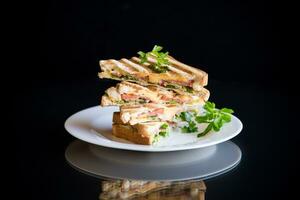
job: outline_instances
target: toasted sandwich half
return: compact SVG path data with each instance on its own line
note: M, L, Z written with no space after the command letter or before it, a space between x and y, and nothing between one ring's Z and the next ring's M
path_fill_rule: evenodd
M106 90L105 94L101 100L101 106L107 106L116 105L118 106L123 105L142 104L147 103L170 104L179 104L202 105L208 100L209 96L209 91L203 87L201 91L196 92L196 91L190 93L177 89L171 89L153 85L143 86L133 83L125 81L121 81L123 82L117 84L116 87L112 87Z
M148 103L149 104L139 105L124 105L120 107L120 119L121 119L123 123L132 125L144 122L155 121L167 121L171 122L176 114L182 111L183 107L182 106L174 105L167 105Z
M157 61L157 57L153 54L149 54L147 61L142 63L139 57L133 57L130 59L123 58L120 60L111 59L107 60L101 60L99 62L102 72L98 74L100 78L106 78L118 80L122 80L134 82L144 85L150 84L159 85L166 87L176 88L176 89L201 91L203 87L207 85L208 79L208 74L200 69L194 68L183 63L178 61L171 56L167 56L168 63L163 67L167 67L168 70L161 72L157 72L153 67Z
M122 120L119 112L114 112L113 117L112 134L117 137L125 139L134 143L148 145L150 145L158 141L161 136L164 137L168 135L169 129L169 125L165 122L154 121L150 122L143 122L133 125L128 124L124 124Z

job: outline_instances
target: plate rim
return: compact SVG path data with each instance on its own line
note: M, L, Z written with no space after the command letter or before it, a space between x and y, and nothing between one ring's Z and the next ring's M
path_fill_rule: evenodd
M200 146L196 143L193 145L175 145L171 147L157 147L149 145L144 145L125 143L121 143L115 141L109 140L114 143L104 143L98 144L100 143L94 140L85 139L87 138L80 136L83 134L78 134L73 132L69 126L74 118L87 111L96 109L100 107L101 109L101 106L93 106L79 111L75 113L70 116L65 120L64 127L70 135L71 135L76 138L91 144L97 145L109 148L127 150L133 151L148 152L164 152L177 151L195 149L202 148L218 144L229 140L237 136L241 132L243 128L243 124L240 119L233 115L232 116L237 122L240 125L236 132L228 137L215 141L209 142ZM118 143L118 145L109 145L112 144L116 144ZM112 107L116 107L114 106L109 106Z

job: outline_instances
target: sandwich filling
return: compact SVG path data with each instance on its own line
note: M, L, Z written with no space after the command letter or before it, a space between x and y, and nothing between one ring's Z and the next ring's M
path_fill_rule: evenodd
M124 124L128 123L132 125L143 122L154 121L172 121L173 117L180 111L181 111L181 107L179 107L175 105L166 105L166 106L154 104L148 103L150 104L146 104L143 106L138 105L122 106L120 108L120 117Z
M149 103L172 104L198 104L203 105L206 100L208 99L209 95L209 91L204 88L200 91L191 93L183 91L179 89L169 88L164 88L157 86L151 85L145 86L141 86L137 84L123 81L124 82L118 83L116 87L112 87L106 90L105 94L102 98L101 103L102 106L119 105L128 105Z

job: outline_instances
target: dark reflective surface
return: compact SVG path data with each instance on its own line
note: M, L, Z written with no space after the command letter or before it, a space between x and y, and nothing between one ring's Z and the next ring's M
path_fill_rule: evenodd
M240 150L236 145L231 142L227 142L216 146L208 147L206 149L177 152L152 153L146 152L134 152L110 149L100 147L77 140L74 140L68 147L65 154L66 160L73 169L88 176L98 178L100 186L99 199L125 199L156 200L160 199L173 200L182 200L186 199L193 200L205 200L206 185L203 180L207 180L221 176L235 169L240 162L241 157ZM200 158L189 162L183 157L190 156L196 157L200 153L208 153L207 157ZM120 158L119 154L123 156L127 153L127 163L120 159L119 162L108 162ZM170 154L178 154L178 164L174 164L174 158L168 159L168 155L173 156ZM157 163L148 163L150 154L157 157ZM229 160L234 159L233 163L225 163L221 161L222 156ZM123 176L123 179L118 179L108 178L107 175L112 176ZM219 171L210 171L210 174L206 173L206 167ZM231 159L229 154L238 154L237 157ZM192 175L189 171L192 166L199 169L193 170ZM109 165L111 170L101 167L104 165ZM178 179L178 173L182 180L178 181L167 179ZM212 163L209 158L220 160ZM133 176L139 179L126 179ZM159 165L159 162L164 162L164 165ZM200 179L196 179L197 176L203 176ZM185 160L185 164L179 162ZM178 170L180 164L182 170ZM221 165L219 168L213 165ZM106 177L102 175L107 173ZM144 154L144 158L140 157ZM138 158L138 162L134 160ZM94 150L96 147L97 151Z
M99 104L101 96L106 88L117 83L109 80L99 80L96 75L99 70L98 61L102 59L131 57L139 50L146 51L151 49L154 44L162 45L172 56L185 63L204 69L209 75L209 83L207 87L211 93L210 99L220 107L227 106L234 109L236 116L245 124L242 133L232 140L243 152L242 162L233 170L226 174L205 181L207 188L205 195L208 200L294 199L289 197L292 186L290 179L298 174L298 154L299 138L298 123L293 123L293 119L298 120L297 104L292 104L289 98L291 87L287 84L300 78L293 78L292 68L298 69L298 65L287 64L290 59L283 59L282 54L291 50L282 45L287 38L283 33L292 34L284 25L288 24L293 18L285 14L287 3L261 0L243 1L155 1L98 0L94 1L49 0L35 2L24 1L23 5L15 4L14 8L21 8L5 18L17 19L11 25L13 37L10 41L14 57L4 69L10 68L14 71L3 86L17 85L8 91L13 95L2 95L9 101L13 98L13 105L9 113L9 119L12 124L7 131L2 131L2 144L8 146L2 153L14 152L14 163L11 175L15 176L9 198L41 200L90 200L98 199L101 189L101 180L74 170L66 161L64 156L66 148L74 139L63 129L64 121L71 115L80 110ZM5 135L13 136L12 140L3 139ZM299 88L295 88L293 94L298 95ZM10 168L12 163L4 161Z
M103 177L119 179L127 179L149 181L182 181L194 179L206 179L220 175L229 171L236 167L241 162L242 153L239 147L232 142L228 141L220 144L202 148L182 151L162 152L141 152L107 148L87 143L79 140L76 140L67 147L65 154L66 159L69 164L76 169L85 173L90 174L96 177Z

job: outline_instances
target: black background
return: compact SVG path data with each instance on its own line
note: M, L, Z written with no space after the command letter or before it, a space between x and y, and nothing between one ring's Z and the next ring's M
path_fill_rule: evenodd
M98 59L130 57L140 50L150 50L154 44L159 44L180 60L203 69L213 78L225 80L246 82L251 84L260 82L269 83L281 83L283 78L278 75L281 70L281 35L284 31L282 26L283 16L281 5L274 2L262 1L157 1L148 2L133 1L50 1L44 5L27 11L28 17L22 25L22 33L27 33L25 42L27 51L23 51L22 54L28 54L28 47L34 47L27 60L30 64L29 72L27 67L22 70L30 76L30 80L46 80L51 81L58 80L93 79L98 71Z
M137 1L58 1L50 0L45 2L27 4L28 9L19 18L21 34L16 37L20 40L18 57L21 62L16 69L16 78L19 84L18 91L14 96L15 106L13 116L23 119L13 127L18 147L15 151L16 167L19 172L17 185L22 185L20 194L36 199L96 199L100 181L76 172L67 165L64 159L64 150L73 139L63 128L65 118L82 109L98 104L103 91L115 82L107 80L100 80L96 77L99 70L99 59L130 57L140 50L148 51L156 44L163 46L172 56L185 63L205 70L210 75L208 88L211 92L211 100L222 106L232 107L244 124L244 131L233 140L239 145L243 152L243 159L237 170L222 178L207 181L208 190L207 199L270 199L277 197L287 197L291 172L296 168L289 164L292 135L287 120L290 97L283 83L286 77L282 71L287 71L282 60L282 18L280 12L280 5L270 1Z

